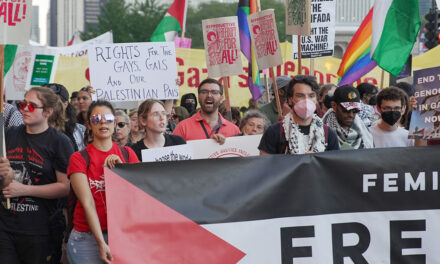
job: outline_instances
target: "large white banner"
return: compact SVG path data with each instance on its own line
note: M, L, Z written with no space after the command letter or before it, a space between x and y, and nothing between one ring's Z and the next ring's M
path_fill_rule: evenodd
M335 31L335 23L336 17L335 12L336 4L336 0L321 1L319 0L312 0L311 9L312 12L311 17L311 36L301 36L301 54L302 58L312 58L332 56L334 51ZM292 39L293 55L293 59L298 59L298 44L297 37L295 34Z
M0 44L23 44L25 45L29 43L30 35L31 31L32 11L32 0L27 0L22 1L18 0L2 0L0 4Z
M95 38L75 45L63 47L51 47L22 45L18 45L14 61L9 71L5 76L5 80L6 98L9 100L22 100L26 90L30 89L32 80L31 76L34 72L34 69L36 56L47 55L54 56L49 79L48 82L53 82L58 59L60 55L74 57L80 57L87 56L87 49L96 44L113 43L113 37L111 32L107 32Z
M88 51L90 67L90 81L96 92L95 98L114 102L123 101L142 101L148 99L177 99L179 95L178 87L176 83L177 75L176 56L174 42L153 42L149 43L134 43L104 44L96 45Z

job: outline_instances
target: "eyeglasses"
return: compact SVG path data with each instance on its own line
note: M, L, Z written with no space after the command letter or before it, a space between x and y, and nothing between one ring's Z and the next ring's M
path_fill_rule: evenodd
M382 110L386 112L387 111L401 111L402 109L402 107L398 106L394 107L390 107L386 106L387 107L381 107Z
M123 128L128 124L125 122L118 122L117 125L119 128Z
M22 101L17 104L17 105L20 110L25 111L26 108L26 106L29 112L34 112L36 108L37 109L41 109L45 108L42 106L38 106L34 103L30 102Z
M221 91L219 90L199 90L199 94L203 95L207 95L210 94L214 96L216 95L220 95L221 93Z
M90 119L91 124L95 125L99 124L101 120L103 120L107 123L113 123L115 119L114 115L112 114L96 114L98 115L93 115Z

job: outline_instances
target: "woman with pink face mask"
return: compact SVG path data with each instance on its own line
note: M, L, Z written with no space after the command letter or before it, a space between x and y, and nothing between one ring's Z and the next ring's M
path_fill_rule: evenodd
M333 130L324 125L322 121L315 113L319 88L314 76L297 76L290 81L287 90L287 102L292 110L284 117L282 121L273 125L264 133L259 145L260 155L275 154L283 153L286 154L300 154L321 152L331 150L338 150L339 146L336 134Z

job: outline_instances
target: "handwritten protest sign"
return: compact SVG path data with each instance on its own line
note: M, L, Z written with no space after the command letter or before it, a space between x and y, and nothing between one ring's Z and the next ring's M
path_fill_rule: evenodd
M32 17L31 19L32 7L32 0L27 0L22 1L16 0L2 0L0 4L0 22L1 26L0 31L0 44L28 44L30 36L31 29L31 25Z
M329 0L323 1L315 0L311 0L311 32L310 36L301 36L301 54L302 58L313 58L331 56L333 55L335 36L335 23L336 17L335 12L336 0ZM293 37L292 41L293 53L293 59L298 59L298 49L297 38Z
M436 67L434 68L430 68L417 71L414 71L414 82L416 91L414 95L417 101L417 109L413 110L412 113L409 133L409 137L415 139L427 139L440 138L440 67Z
M286 0L286 16L285 14L286 20L285 24L286 26L286 35L310 35L311 27L310 22L311 24L311 0Z
M142 101L146 99L177 99L179 95L178 88L176 83L177 75L176 56L175 51L174 42L153 42L149 43L135 43L101 44L97 45L89 49L90 77L91 84L94 88L96 92L96 98L114 102L121 101Z
M187 142L187 144L194 146L194 159L218 158L235 157L239 157L258 156L259 154L258 146L261 139L262 135L254 135L250 136L245 136L229 137L223 145L220 145L211 139L197 140Z
M159 148L147 149L142 150L142 162L155 162L170 161L185 160L189 160L193 159L194 154L193 153L193 146L191 145L185 144L183 145L172 146Z
M239 37L238 20L236 16L231 17L227 17L203 20L202 21L203 34L206 60L208 71L208 76L212 78L243 74Z
M256 53L256 57L259 69L265 69L277 66L283 63L280 44L277 30L274 11L273 9L269 9L248 16L248 20L249 30L251 34L252 42L254 46Z

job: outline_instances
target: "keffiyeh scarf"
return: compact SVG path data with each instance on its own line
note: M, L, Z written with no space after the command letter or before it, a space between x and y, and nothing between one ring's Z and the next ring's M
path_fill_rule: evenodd
M291 114L292 113L288 113L283 120L282 124L284 129L286 139L288 143L288 149L285 151L291 154L303 154L308 151L318 152L322 152L326 150L325 134L322 120L316 115L313 116L313 118L308 135L304 135L300 130L298 125L295 122Z

